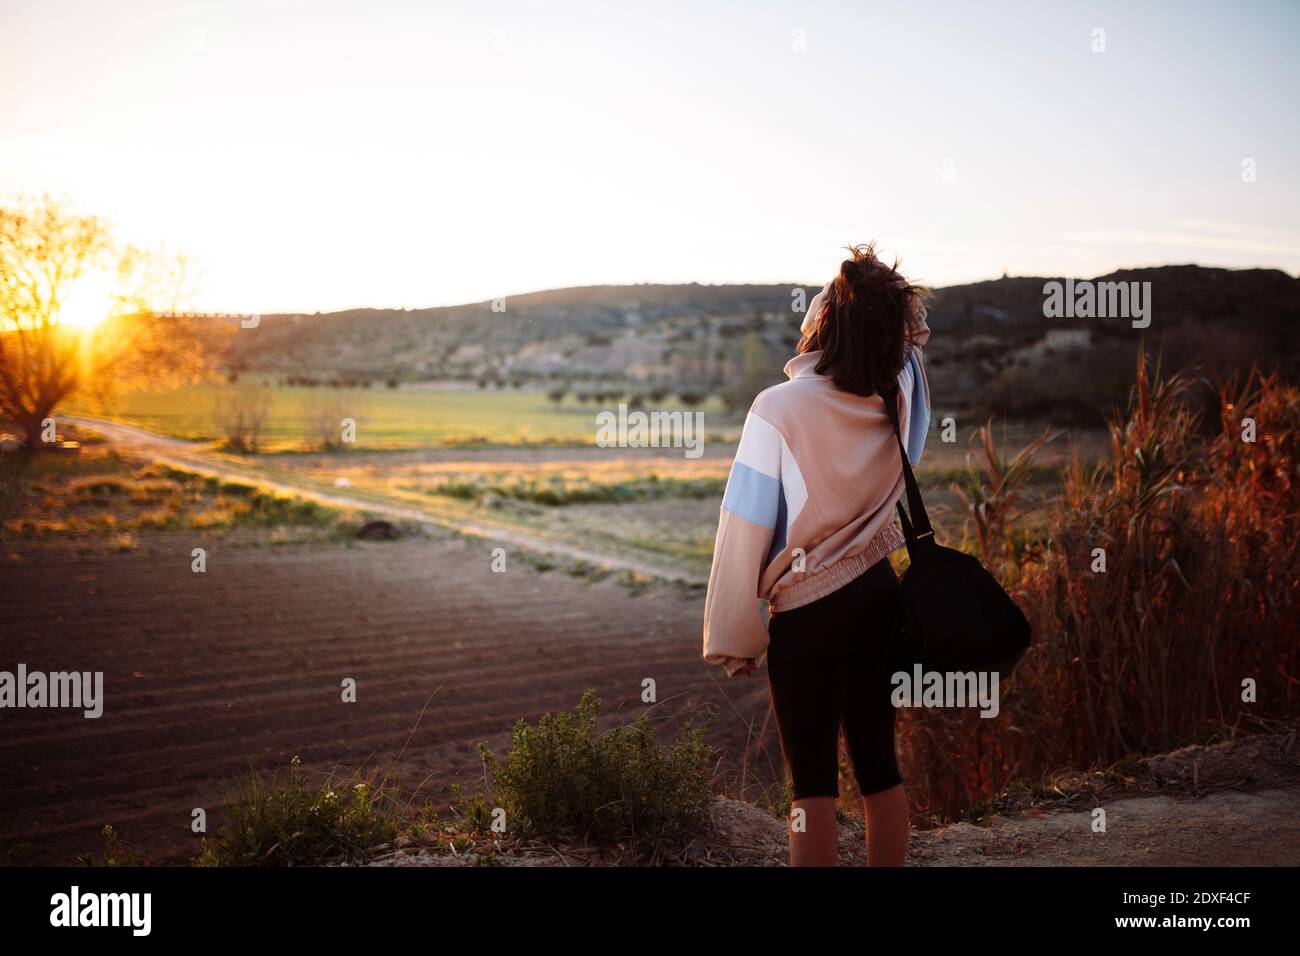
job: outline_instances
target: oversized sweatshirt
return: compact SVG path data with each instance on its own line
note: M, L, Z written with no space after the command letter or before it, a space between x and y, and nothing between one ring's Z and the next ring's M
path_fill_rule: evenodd
M766 601L773 615L808 604L846 585L905 542L894 520L894 508L904 491L900 454L881 396L861 396L838 390L829 378L814 371L822 352L797 354L784 368L789 380L759 393L748 413L723 498L705 606L703 653L707 662L720 665L726 657L760 659L768 645L767 625L760 601ZM911 462L919 462L930 420L930 398L920 351L931 334L922 309L912 326L905 364L898 378L900 426Z

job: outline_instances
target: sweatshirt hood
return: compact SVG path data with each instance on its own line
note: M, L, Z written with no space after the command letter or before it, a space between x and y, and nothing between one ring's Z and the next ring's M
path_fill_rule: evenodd
M823 354L822 350L817 350L799 354L789 360L783 369L789 379L808 378L825 378L817 373L815 369Z

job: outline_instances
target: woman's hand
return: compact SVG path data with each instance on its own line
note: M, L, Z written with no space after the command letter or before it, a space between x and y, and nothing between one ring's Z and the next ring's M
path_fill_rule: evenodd
M722 665L728 677L733 677L741 675L748 675L753 673L756 667L756 661L752 658L744 658L728 657L723 660Z

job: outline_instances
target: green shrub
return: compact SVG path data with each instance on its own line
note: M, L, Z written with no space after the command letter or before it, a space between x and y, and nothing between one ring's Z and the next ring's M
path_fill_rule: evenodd
M519 478L503 480L446 480L425 489L425 493L466 500L474 500L492 495L548 506L558 506L600 503L620 503L671 498L703 498L720 497L725 489L725 477L684 478L663 477L653 475L619 482L600 482L585 478L566 480L563 476L543 479Z
M211 840L205 840L200 856L194 860L195 865L245 866L289 866L365 860L371 850L393 841L397 833L397 809L391 795L371 777L354 776L348 781L327 780L322 784L312 784L295 757L286 776L277 774L267 781L253 771L236 786L224 806L224 821Z
M504 809L510 831L545 838L582 838L603 844L619 843L638 851L683 844L705 832L709 823L712 794L709 786L711 749L704 740L708 727L681 724L667 753L654 736L652 721L645 715L600 734L596 729L600 703L593 690L585 693L575 711L544 715L533 727L522 720L514 726L510 751L501 763L483 746L480 751L489 769L497 803Z
M149 859L140 851L131 847L124 843L112 825L106 825L101 829L102 847L100 853L86 852L78 853L78 862L85 867L147 867L151 865Z
M300 524L325 525L334 520L336 512L312 500L258 489L247 498L250 507L246 523L262 525Z
M72 479L67 486L68 493L73 496L84 497L93 497L125 495L132 489L129 479L112 475L95 475Z

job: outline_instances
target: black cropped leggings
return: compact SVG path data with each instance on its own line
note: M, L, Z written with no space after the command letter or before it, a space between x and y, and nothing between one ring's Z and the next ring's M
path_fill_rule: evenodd
M895 710L891 701L890 635L898 598L898 579L886 557L849 584L811 604L774 614L769 630L768 670L771 697L777 720L782 749L790 771L794 799L838 795L838 740L842 725L859 790L865 796L889 789L901 782L895 755Z

